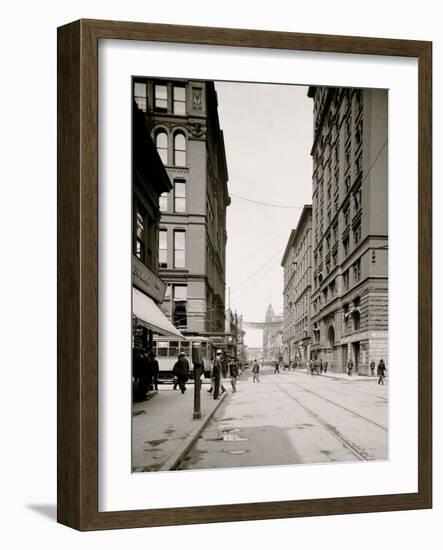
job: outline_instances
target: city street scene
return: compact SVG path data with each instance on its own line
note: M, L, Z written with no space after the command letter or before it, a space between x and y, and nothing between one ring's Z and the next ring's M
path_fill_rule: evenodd
M157 78L133 77L132 355L132 471L139 472L387 460L389 454L388 249L388 90Z

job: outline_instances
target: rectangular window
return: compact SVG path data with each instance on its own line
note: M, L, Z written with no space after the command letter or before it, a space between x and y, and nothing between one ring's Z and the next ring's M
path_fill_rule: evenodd
M160 357L167 357L169 344L166 340L166 342L159 341L157 344L157 355Z
M349 252L349 237L347 236L343 241L343 247L345 256L347 256Z
M170 342L169 343L169 357L178 357L179 353L179 342L177 341L172 341Z
M360 259L353 264L353 268L354 282L356 282L360 281L361 275L361 264Z
M181 213L186 212L186 184L184 180L174 180L174 212Z
M174 268L185 268L185 231L181 230L174 230Z
M162 111L164 112L167 111L167 86L165 85L155 85L155 98L154 102L155 110Z
M344 288L346 291L349 287L349 270L343 274L343 282Z
M354 242L356 245L359 241L360 243L361 235L361 225L359 223L353 230L354 238Z
M161 212L166 212L168 209L168 197L169 193L167 192L165 192L161 194L159 198L159 208Z
M146 112L147 108L146 91L146 85L145 83L135 82L134 85L134 98L137 105L143 112Z
M145 261L145 217L141 211L137 207L136 218L136 240L135 253L138 258L143 262Z
M184 86L173 86L173 114L184 115L186 114L186 91Z
M167 230L165 229L160 229L159 232L159 267L164 268L168 267L167 266Z
M187 327L187 285L174 285L173 290L173 324L177 327L182 329Z
M359 189L354 195L353 200L354 198L354 211L357 212L360 210L361 204L361 189Z

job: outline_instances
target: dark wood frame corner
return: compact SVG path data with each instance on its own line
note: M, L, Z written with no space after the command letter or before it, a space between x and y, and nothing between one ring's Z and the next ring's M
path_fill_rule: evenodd
M123 528L307 516L430 508L432 504L432 222L431 216L432 196L432 46L431 42L197 27L90 20L80 20L58 28L58 522L80 530ZM419 394L418 493L226 505L110 512L98 512L98 372L97 253L98 249L97 224L98 191L97 187L98 137L97 115L98 107L98 40L104 38L314 51L399 56L418 58L419 110L419 165L418 170L419 192L419 327L418 390Z

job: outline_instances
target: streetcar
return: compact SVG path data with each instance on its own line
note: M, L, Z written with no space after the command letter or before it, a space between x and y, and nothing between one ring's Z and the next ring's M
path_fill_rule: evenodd
M210 339L200 336L188 336L183 340L179 341L174 339L173 337L169 338L162 336L154 337L153 346L159 366L158 383L173 383L173 377L172 371L180 353L184 353L189 363L190 369L190 379L194 379L194 371L192 359L192 350L196 348L200 349L203 366L203 372L204 378L210 378L212 350Z

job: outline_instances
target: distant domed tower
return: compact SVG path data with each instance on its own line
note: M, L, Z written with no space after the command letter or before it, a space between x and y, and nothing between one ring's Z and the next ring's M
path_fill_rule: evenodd
M276 336L282 331L282 316L275 314L272 304L269 304L265 316L265 321L263 329L263 358L265 362L276 360L279 353L275 345Z
M266 322L272 322L274 318L275 314L275 313L271 303L269 305L266 312L265 319Z

